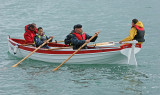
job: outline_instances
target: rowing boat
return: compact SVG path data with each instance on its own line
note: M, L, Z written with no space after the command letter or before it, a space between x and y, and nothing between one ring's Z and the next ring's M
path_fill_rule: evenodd
M131 53L135 55L136 54L141 50L141 44L136 43L133 41L134 42L133 44L131 40L128 44L125 44L117 46L113 45L112 47L111 45L107 46L101 45L103 46L92 46L94 45L88 46L88 49L83 49L77 52L67 63L71 64L108 64L104 62L102 63L99 61L101 60L106 60L110 59L114 55L120 54L120 53L128 57L129 60ZM47 49L41 48L35 52L32 56L29 57L30 59L42 61L47 62L56 63L60 63L62 62L75 52L75 50L74 50L67 45L63 44L55 43L48 43L48 47L49 46L53 49ZM36 49L36 47L34 47L31 45L22 45L25 44L25 40L23 39L10 38L10 35L8 38L8 43L9 51L11 54L20 58L23 58ZM138 65L135 62L130 65ZM126 64L130 64L129 62Z

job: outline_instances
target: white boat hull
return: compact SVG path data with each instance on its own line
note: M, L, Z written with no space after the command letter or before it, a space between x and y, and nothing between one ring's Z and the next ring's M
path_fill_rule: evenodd
M114 56L121 53L127 56L128 52L129 52L130 48L128 48L118 51L102 52L98 53L94 53L80 54L75 54L71 59L66 62L69 64L111 64L112 62L107 63L109 62L107 60L113 59ZM71 54L48 54L38 53L36 52L29 57L29 58L35 60L43 61L46 62L57 63L61 63L68 58ZM9 42L8 44L9 48L9 52L15 56L22 58L23 58L29 54L30 53L32 52L28 51L25 50L21 49L20 49L17 47L13 45ZM135 54L139 52L140 50L140 48L135 48ZM73 49L61 49L61 51L65 50L66 52L66 50L70 51ZM119 64L121 64L120 62ZM122 64L124 64L123 62ZM126 64L128 64L127 62Z
M99 63L99 60L105 60L111 58L111 56L113 56L117 54L120 54L119 50L117 53L117 51L113 51L111 52L106 52L98 53L82 54L75 54L71 59L67 61L67 63L72 64L105 64L103 63ZM33 53L35 54L31 54L33 55L29 57L30 59L43 61L46 62L57 63L61 63L68 58L71 54L49 54ZM15 56L22 58L24 58L26 56L30 53L32 52L28 51L27 51L20 49L17 50L16 54L14 53L14 49L10 49L12 48L16 48L10 44L9 45L9 52Z

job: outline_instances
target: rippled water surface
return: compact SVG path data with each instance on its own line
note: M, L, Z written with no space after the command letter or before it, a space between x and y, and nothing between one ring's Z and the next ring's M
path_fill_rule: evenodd
M21 0L0 0L0 46L0 95L159 95L160 91L160 46L159 41L160 29L159 24L160 26L160 15L159 8L160 0L91 0ZM18 67L14 68L10 67L20 61L22 59L12 56L8 51L7 36L9 35L14 38L19 38L23 39L24 30L24 26L30 23L34 22L39 26L43 27L44 31L47 35L54 35L56 40L63 40L67 34L71 31L74 25L79 23L83 25L83 30L88 34L92 35L99 30L101 31L97 40L97 42L115 41L119 41L125 37L128 36L131 25L131 19L136 18L143 22L146 33L145 37L146 41L143 45L141 50L136 56L138 64L137 67L128 65L118 64L120 63L127 62L127 58L119 54L113 57L112 56L112 61L106 60L104 64L96 65L87 65L65 64L56 72L50 71L54 68L58 66L58 64L48 63L45 62L27 59L23 62ZM113 64L107 64L109 63L115 63Z

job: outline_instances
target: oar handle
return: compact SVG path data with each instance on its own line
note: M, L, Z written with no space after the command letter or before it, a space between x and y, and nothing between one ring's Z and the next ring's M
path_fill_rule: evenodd
M29 54L24 58L16 64L11 67L16 67L17 66L23 61L30 56L39 49L51 40L53 38L50 38L45 42L32 52Z
M78 49L68 58L64 61L57 67L54 69L52 70L54 71L58 70L59 66L60 67L66 62L74 55L80 50L88 43L86 42ZM90 38L89 41L90 41L99 34L100 31L96 32L98 33L94 33L96 34Z

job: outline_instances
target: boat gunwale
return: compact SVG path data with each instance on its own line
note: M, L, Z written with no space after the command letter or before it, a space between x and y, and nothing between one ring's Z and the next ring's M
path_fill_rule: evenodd
M119 47L99 47L95 49L83 49L76 53L79 54L89 54L93 53L96 54L94 53L108 52L115 51L119 51L122 49ZM37 51L36 52L36 53L49 54L71 54L75 52L77 50L70 49L70 51L68 51L68 49L64 51L64 49L62 50L46 50L43 48L42 48ZM15 38L10 38L8 39L9 41L13 46L18 45L18 48L24 50L29 51L33 52L32 51L36 49L36 47L30 46L23 46L19 44L21 43L15 42L13 39ZM22 39L17 39L20 40L24 40ZM108 49L109 48L111 49Z

